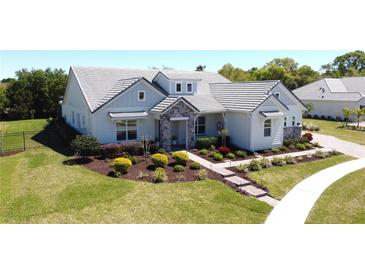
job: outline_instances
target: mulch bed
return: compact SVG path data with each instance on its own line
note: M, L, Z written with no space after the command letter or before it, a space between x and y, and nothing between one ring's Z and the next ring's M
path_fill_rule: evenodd
M111 167L112 159L107 159L100 157L89 157L85 158L77 158L67 161L63 164L68 164L70 165L75 164L82 165L89 169L108 176L113 170ZM149 158L147 164L144 162L143 157L139 157L139 162L128 169L128 173L122 174L120 178L141 181L146 181L151 182L153 173L155 168ZM189 160L183 172L174 172L173 168L175 164L173 160L170 159L169 165L165 167L166 175L167 173L169 183L179 182L186 181L197 181L197 174L199 170L194 170L190 169L191 161ZM222 176L210 170L206 169L209 179L222 180L223 178ZM141 172L147 175L140 179ZM202 166L201 169L205 169Z
M251 152L247 152L247 156L243 158L236 157L232 159L225 158L224 157L222 161L216 161L211 157L208 154L211 152L209 151L207 155L200 155L198 149L191 149L188 151L215 164L217 163L221 163L227 161L235 161L244 160L255 159L255 155ZM289 148L285 151L280 151L276 153L275 153L270 150L256 151L258 154L264 157L273 156L279 156L283 154L310 150L322 148L320 147L314 147L312 148L303 150L297 149L291 149Z

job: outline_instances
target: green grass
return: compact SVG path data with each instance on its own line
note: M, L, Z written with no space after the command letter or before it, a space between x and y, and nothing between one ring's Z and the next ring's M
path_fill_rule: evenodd
M337 224L350 223L365 224L365 169L363 169L352 173L342 178L329 187L321 196L312 209L307 219L306 223L326 223Z
M271 195L278 199L282 199L295 185L307 177L323 169L352 159L351 157L344 155L335 156L321 160L293 165L289 165L281 167L273 167L255 172L248 173L248 175L251 179L256 180L260 184L268 188Z
M18 132L25 131L41 131L47 124L47 120L45 119L35 119L33 120L28 120L8 121L4 121L0 122L0 131L8 133Z
M219 181L206 181L169 184L156 184L128 181L105 176L76 165L70 166L62 163L69 158L50 149L44 147L31 149L12 156L0 157L0 223L7 223L263 223L272 208L268 205L256 199L240 195Z
M47 124L48 123L46 119L36 119L32 120L7 121L0 122L0 151L2 150L6 151L11 150L16 150L23 149L25 144L27 148L37 146L40 144L34 139L34 136L44 129ZM26 133L23 139L22 131L28 132L30 131L35 133ZM19 132L20 134L14 134Z
M338 128L341 124L341 122L330 121L315 119L304 119L302 120L306 123L311 123L319 126L320 127L320 131L318 133L327 135L331 135L340 139L356 143L363 145L365 145L365 131L359 131L342 128Z

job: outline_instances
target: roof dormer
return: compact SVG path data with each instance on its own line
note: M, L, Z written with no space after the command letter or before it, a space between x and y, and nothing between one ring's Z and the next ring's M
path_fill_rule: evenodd
M159 72L153 80L154 84L155 83L171 95L184 96L189 95L193 95L197 93L198 89L198 83L201 79L190 79L187 77L182 77L178 76L173 78L166 76L163 72Z

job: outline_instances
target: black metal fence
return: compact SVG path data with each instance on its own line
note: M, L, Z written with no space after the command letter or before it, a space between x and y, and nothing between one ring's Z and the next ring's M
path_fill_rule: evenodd
M54 143L56 138L58 137L55 129L47 129L47 128L41 131L27 131L7 133L0 133L0 153L15 151L24 150L37 147L45 146L49 146Z

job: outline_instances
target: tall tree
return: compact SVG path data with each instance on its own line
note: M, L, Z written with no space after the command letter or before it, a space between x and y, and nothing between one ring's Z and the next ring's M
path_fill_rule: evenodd
M206 67L205 65L198 65L195 70L196 71L205 71Z
M357 51L350 52L336 57L333 62L322 66L322 70L324 70L323 76L332 77L355 76L365 76L365 51L355 50Z

